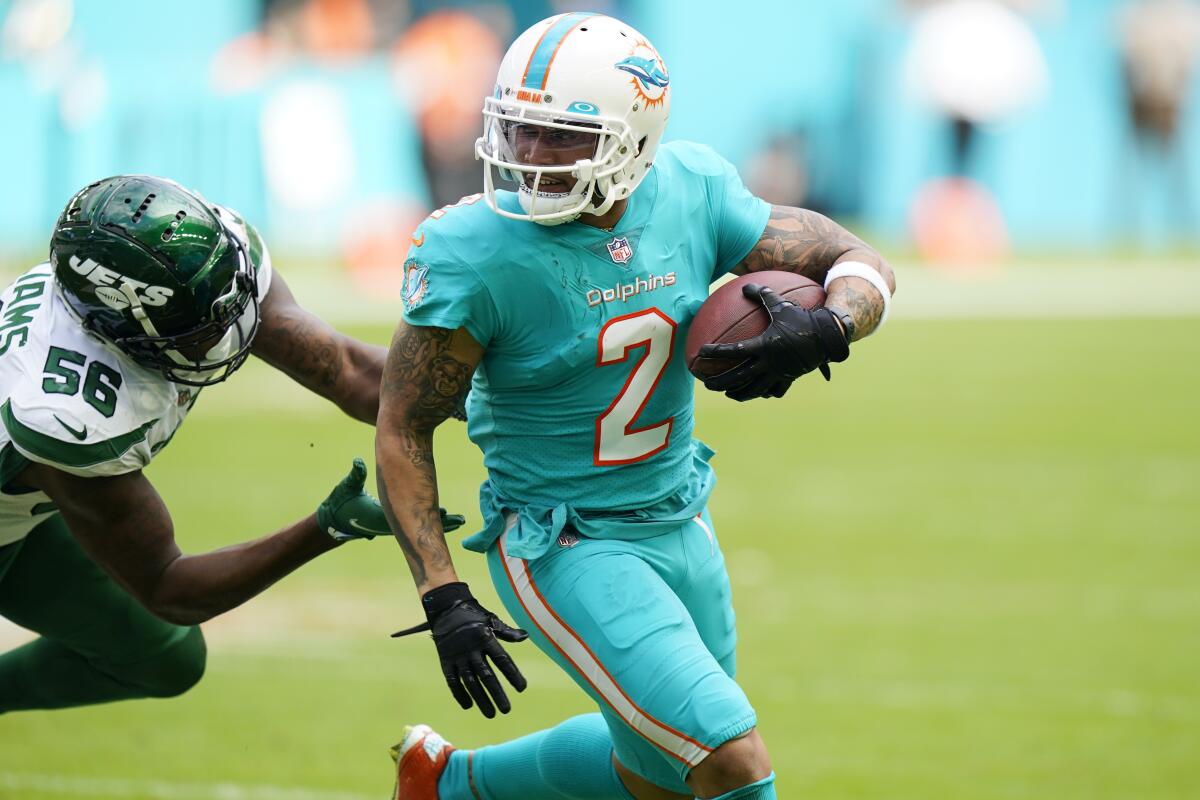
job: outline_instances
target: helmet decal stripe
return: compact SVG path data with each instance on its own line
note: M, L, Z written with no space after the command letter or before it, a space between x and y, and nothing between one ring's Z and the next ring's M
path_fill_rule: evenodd
M555 56L567 36L585 21L596 15L589 13L576 12L563 15L545 31L535 46L526 67L522 82L523 87L544 90L548 79L549 72Z

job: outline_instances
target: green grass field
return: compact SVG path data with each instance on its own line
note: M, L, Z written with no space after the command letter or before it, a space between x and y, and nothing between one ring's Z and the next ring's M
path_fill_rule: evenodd
M1006 798L1192 798L1200 796L1200 448L1200 318L1045 321L896 321L876 340L863 344L830 384L806 378L785 400L742 406L703 392L698 434L719 450L713 515L731 570L740 625L739 676L757 707L784 798ZM39 800L74 798L142 800L360 800L387 797L391 779L386 751L406 722L427 721L462 747L499 741L589 709L581 693L529 644L512 650L531 682L510 716L489 722L454 705L441 681L430 642L389 640L387 633L420 619L410 580L395 543L377 541L344 547L207 627L211 654L206 680L183 698L0 717L0 797ZM355 455L372 453L372 434L255 364L228 385L205 393L189 422L152 468L152 477L173 509L184 549L198 551L267 531L309 511ZM439 467L446 505L479 519L474 496L482 474L476 453L457 424L439 434ZM480 557L456 550L459 569L485 602L496 603ZM382 343L386 328L358 331Z

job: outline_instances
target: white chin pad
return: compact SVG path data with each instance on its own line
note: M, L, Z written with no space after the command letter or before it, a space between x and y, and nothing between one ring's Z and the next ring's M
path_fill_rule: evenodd
M572 193L568 192L556 192L539 189L536 194L539 201L544 200L556 200L568 197ZM530 188L523 184L518 187L519 194L526 195L531 200L534 193Z
M230 327L218 343L208 350L205 356L205 362L214 363L222 361L232 356L250 336L254 328L255 316L255 308L251 303L239 317L235 324Z
M521 207L527 214L534 213L541 215L554 214L559 214L581 205L582 192L578 191L580 185L567 192L547 192L539 190L535 198L533 191L522 183L518 187L518 200ZM578 218L579 213L549 220L535 219L535 222L550 225L564 224Z
M169 356L182 367L199 375L210 375L212 370L205 370L207 364L217 364L231 357L249 337L254 328L254 307L250 304L234 325L230 326L218 342L208 349L198 364L177 351L168 351Z
M224 335L219 342L206 352L203 361L211 363L215 363L223 360L229 357L234 352L235 346L236 326L232 326Z

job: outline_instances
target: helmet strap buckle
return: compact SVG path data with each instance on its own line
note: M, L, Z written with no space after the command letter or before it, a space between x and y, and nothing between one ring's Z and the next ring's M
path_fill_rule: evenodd
M594 161L590 159L584 159L576 162L576 166L574 172L579 181L586 183L592 182L596 169L596 165Z

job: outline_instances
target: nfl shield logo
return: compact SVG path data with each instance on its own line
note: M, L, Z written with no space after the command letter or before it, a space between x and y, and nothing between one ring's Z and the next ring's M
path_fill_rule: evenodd
M631 260L633 256L633 251L626 237L618 237L606 245L610 256L615 263L620 264L624 264Z

